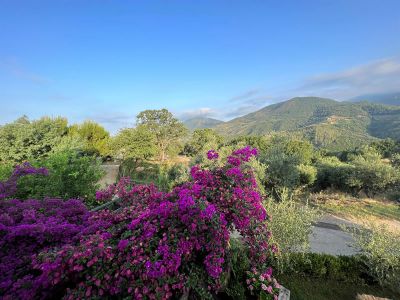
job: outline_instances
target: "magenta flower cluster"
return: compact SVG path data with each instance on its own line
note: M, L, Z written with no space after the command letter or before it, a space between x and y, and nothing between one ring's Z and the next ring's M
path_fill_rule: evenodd
M206 286L210 292L216 293L221 289L223 274L229 271L228 263L230 233L237 230L250 250L250 255L254 269L261 274L268 272L267 258L276 248L269 243L270 234L266 228L267 215L262 203L252 171L245 163L257 153L256 149L248 147L234 151L227 159L227 163L221 167L213 166L208 170L195 165L191 170L192 180L175 187L170 193L161 192L153 185L136 185L128 178L122 178L120 182L96 193L97 200L107 201L117 197L120 208L114 211L106 210L90 213L76 200L51 204L53 200L22 202L15 200L8 201L0 207L0 238L8 253L18 252L19 262L12 262L11 253L1 257L2 276L0 289L6 299L64 298L69 299L111 298L156 299L171 299L189 291L188 281L192 270L201 270L205 281L199 283L199 287ZM218 153L209 150L209 159L218 159ZM20 238L24 240L22 248L18 250Z
M248 287L252 294L256 295L260 295L260 299L265 299L278 300L279 291L281 287L279 283L272 276L272 268L268 268L264 273L260 273L256 268L252 268L252 270L247 272L247 276L246 283Z
M210 160L215 160L219 158L219 154L214 150L209 150L207 153L207 158Z
M44 298L43 291L38 283L38 276L31 263L32 256L48 249L79 241L79 237L94 233L101 228L109 228L110 224L102 220L92 220L89 212L83 203L78 200L63 201L59 199L29 200L22 201L13 199L0 201L0 295L5 299L32 299L36 297Z
M44 168L34 168L27 162L24 163L15 167L13 172L9 179L7 181L1 182L0 180L0 200L8 198L12 196L16 193L17 189L17 182L19 178L27 175L38 174L47 176L48 174L48 170Z

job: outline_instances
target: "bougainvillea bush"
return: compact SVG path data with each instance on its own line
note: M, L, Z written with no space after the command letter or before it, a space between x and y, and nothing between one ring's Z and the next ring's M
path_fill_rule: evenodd
M160 192L153 186L133 185L129 178L124 178L118 183L96 194L98 201L106 201L118 196L120 208L115 211L105 210L90 214L86 221L96 224L101 221L102 225L89 232L84 231L63 244L55 247L48 247L38 255L33 255L31 267L35 272L35 289L28 289L24 298L54 298L63 297L67 299L110 298L161 299L178 298L182 295L189 294L202 299L211 297L222 290L229 274L230 236L232 232L238 231L250 254L250 274L268 274L269 280L248 285L249 292L257 296L257 291L262 292L265 299L277 299L277 287L267 262L268 256L277 249L269 243L270 234L266 228L267 215L262 203L252 171L246 164L252 156L257 154L257 150L247 147L233 152L221 168L217 162L218 154L214 151L208 152L208 158L216 163L207 169L194 166L191 170L191 180L175 187L170 193Z

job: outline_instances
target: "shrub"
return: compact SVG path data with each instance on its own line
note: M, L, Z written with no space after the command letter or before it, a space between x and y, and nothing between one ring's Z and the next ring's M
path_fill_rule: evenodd
M319 189L334 188L343 191L350 191L350 188L348 184L348 177L352 172L353 166L347 163L341 161L336 157L333 156L329 157L321 157L316 163L317 171L317 178L315 184L318 190Z
M78 241L79 237L95 232L107 222L100 220L92 220L86 207L78 200L63 201L59 199L46 199L44 200L4 200L0 202L0 246L2 250L0 256L0 294L6 299L30 299L34 296L46 297L46 292L42 291L38 282L38 271L34 269L31 263L33 256L46 249Z
M93 157L87 156L83 156L78 153L71 151L54 153L44 160L33 161L32 165L38 167L45 167L48 171L48 176L44 177L28 177L21 179L18 185L18 191L16 195L18 199L30 199L28 198L40 199L47 197L60 198L64 199L77 198L84 200L89 206L93 206L97 204L95 200L95 192L98 187L98 183L103 174L99 160Z
M24 176L34 174L48 175L48 173L47 169L43 168L37 168L37 169L31 166L30 164L26 162L26 163L16 166L9 177L8 180L0 182L0 200L2 200L12 196L17 192L17 184L19 179Z
M391 232L383 225L379 226L371 224L368 228L364 228L348 229L353 235L356 241L357 246L359 247L365 256L364 262L368 267L369 274L373 277L383 286L387 286L398 292L400 291L400 235L396 233Z
M290 275L295 274L315 278L320 278L340 281L352 283L362 283L371 282L374 280L367 273L367 267L364 262L362 256L336 256L325 254L315 253L311 253L289 253L291 263L283 266L280 273Z
M284 198L279 203L269 198L265 203L265 208L272 216L270 221L268 227L272 234L272 240L278 247L279 251L275 259L280 271L282 270L292 263L290 254L293 252L305 252L309 250L309 236L312 231L312 223L319 217L319 213L314 209L307 205L300 205L289 199Z
M399 177L396 169L389 164L383 161L378 153L370 152L362 155L353 156L351 159L351 164L354 165L353 171L348 180L348 184L357 191L363 190L369 196L374 196L377 192L381 192L396 183Z
M267 260L271 252L275 251L275 246L269 243L269 233L265 225L267 217L260 198L252 171L246 164L252 156L256 154L256 150L247 147L233 152L224 166L218 167L217 162L207 170L195 165L191 170L192 181L186 182L176 187L169 193L160 192L153 186L133 186L130 180L123 178L119 184L110 186L107 190L97 193L98 200L103 201L111 198L115 195L120 198L120 209L114 212L104 211L93 214L92 218L113 223L108 228L82 237L78 245L68 244L58 249L50 249L35 258L35 267L42 272L38 282L42 289L50 293L64 295L66 299L106 297L161 298L176 297L190 291L194 297L205 298L223 289L225 275L229 272L230 242L230 231L235 229L239 231L242 240L249 252L249 262L253 273L272 275ZM270 283L264 282L267 288L266 299L276 299L276 288L270 292ZM265 289L261 286L253 286L253 292L258 293Z

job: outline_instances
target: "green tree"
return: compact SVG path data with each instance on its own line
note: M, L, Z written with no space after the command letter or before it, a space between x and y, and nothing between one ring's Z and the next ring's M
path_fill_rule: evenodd
M257 148L260 153L264 153L267 150L268 146L268 140L266 137L262 136L246 135L248 136L240 136L233 139L227 144L235 147L239 146L248 145L254 148Z
M350 192L351 188L349 185L349 177L353 172L354 166L349 163L340 161L336 156L327 156L325 157L321 157L317 160L315 164L317 169L317 179L315 185L318 189L334 188L346 192Z
M175 143L187 133L187 129L185 127L182 122L177 119L166 109L162 109L160 110L147 110L140 112L137 116L137 125L145 127L148 130L155 136L157 148L160 156L160 160L163 161L166 159L166 153L168 148L171 144Z
M119 157L124 160L130 158L135 160L146 159L153 157L157 152L155 135L151 132L144 126L139 126L135 128L129 128L123 129L111 140L110 144L111 152L114 157Z
M218 149L220 144L223 142L223 137L218 134L215 130L208 128L204 129L196 129L193 133L191 139L185 144L184 149L184 153L187 155L193 156L204 153L208 150L213 149Z
M79 136L83 140L85 144L84 149L87 153L93 155L93 154L103 156L107 156L109 153L108 144L110 135L102 126L97 123L93 121L88 120L81 124L77 124L73 125L69 128L69 135L74 136Z
M30 199L28 198L42 199L45 197L55 197L64 199L79 198L83 200L90 206L96 205L95 198L95 192L99 187L98 182L104 174L99 160L92 156L88 156L82 155L74 151L65 151L63 152L51 153L47 158L31 161L31 164L36 167L43 167L47 168L49 172L49 176L28 176L20 179L16 196L21 199Z
M273 193L274 196L278 196L284 189L288 189L291 192L299 188L311 185L316 180L316 169L311 165L311 161L313 154L313 147L309 142L300 140L295 140L282 137L274 137L269 141L269 145L265 152L261 154L260 161L267 166L266 175L266 188Z
M400 142L397 142L392 139L388 138L387 139L376 141L370 144L370 148L371 147L377 151L385 158L390 158L394 155L398 153L400 153Z
M38 120L30 122L25 116L12 123L10 123L0 127L0 161L5 162L18 163L30 159L39 159L45 157L52 152L55 146L58 145L67 132L67 120L64 118L54 118L44 117Z
M391 164L383 160L378 152L374 151L369 151L359 155L355 155L350 158L350 163L354 166L353 171L350 175L348 181L349 186L358 192L362 190L369 196L374 196L376 193L381 192L393 185L398 181L398 171Z

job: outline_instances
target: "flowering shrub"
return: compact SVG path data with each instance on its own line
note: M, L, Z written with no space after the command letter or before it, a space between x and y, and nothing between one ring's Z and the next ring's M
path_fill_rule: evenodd
M47 199L43 200L8 200L0 202L0 246L1 250L0 257L0 295L4 295L6 299L31 299L35 294L41 292L36 282L37 278L37 273L31 265L32 256L46 249L78 241L80 236L94 233L101 227L110 226L107 222L100 220L92 220L90 214L84 205L78 200L63 201L59 199Z
M187 292L191 287L192 291L203 290L204 295L211 292L217 292L221 289L223 274L229 271L226 261L229 250L230 232L237 229L250 249L252 266L261 272L267 271L266 260L270 252L276 249L268 243L269 234L264 221L268 218L258 193L254 177L250 169L244 164L257 151L248 147L233 152L225 166L205 169L195 166L191 169L192 180L174 188L171 193L160 192L153 186L134 186L128 178L124 178L117 184L97 193L97 199L105 201L115 196L119 197L121 209L115 212L103 211L92 217L110 221L113 225L106 230L83 237L78 245L69 244L57 250L49 251L38 256L35 262L35 267L43 272L40 279L43 289L50 290L64 291L66 299L119 296L140 299L167 299ZM202 282L193 283L192 276L203 278ZM215 160L217 153L213 152L209 159Z
M134 185L129 178L122 178L120 182L96 193L97 201L106 201L118 196L120 208L115 211L88 212L85 206L75 199L64 202L60 200L30 200L23 202L16 200L5 201L0 208L0 236L2 249L7 249L1 258L1 294L7 299L61 298L70 299L84 298L131 297L135 299L167 299L191 292L203 299L223 289L225 275L229 272L230 233L236 230L240 233L242 242L248 249L252 271L271 276L272 269L268 268L267 257L277 249L269 243L270 234L266 227L267 215L262 203L252 171L245 163L257 153L256 149L247 147L233 152L222 167L217 164L218 154L214 150L206 155L213 162L211 168L205 169L195 166L191 169L192 180L181 184L168 193L159 191L155 186ZM272 293L265 294L272 299L278 290L273 286ZM15 252L17 258L14 262L12 256ZM254 292L258 286L252 284ZM260 282L260 292L264 290Z
M252 270L247 272L248 280L247 278L246 283L250 291L254 294L259 294L261 299L268 299L272 298L276 300L278 299L279 290L281 286L278 283L275 278L272 278L272 268L268 268L264 273L259 273L254 267Z
M34 168L27 162L24 163L16 166L12 174L8 180L3 182L0 181L0 200L10 197L16 193L17 189L17 182L19 178L28 175L35 174L39 174L47 176L49 174L48 173L47 169L43 168Z

